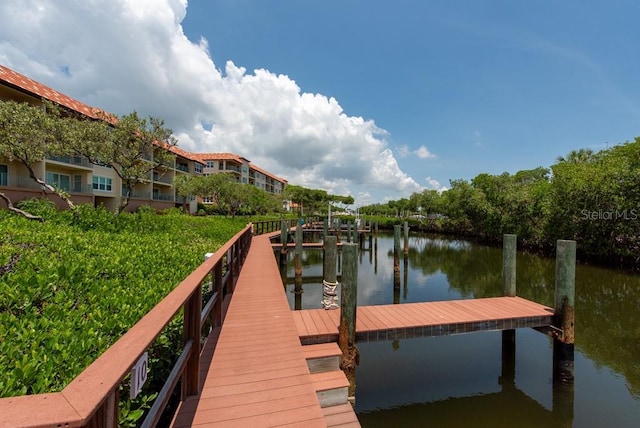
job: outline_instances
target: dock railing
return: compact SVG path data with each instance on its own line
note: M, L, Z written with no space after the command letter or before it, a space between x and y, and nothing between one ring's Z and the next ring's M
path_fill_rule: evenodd
M228 241L189 275L169 294L60 392L4 398L0 399L0 427L117 427L119 416L119 395L120 385L150 346L182 308L183 312L183 348L168 378L147 415L142 426L152 427L157 424L168 401L179 380L181 379L181 400L199 392L199 363L202 338L202 325L208 319L212 327L220 326L223 321L222 301L225 294L232 292L251 243L253 226L249 224ZM202 309L203 287L211 287L211 296Z

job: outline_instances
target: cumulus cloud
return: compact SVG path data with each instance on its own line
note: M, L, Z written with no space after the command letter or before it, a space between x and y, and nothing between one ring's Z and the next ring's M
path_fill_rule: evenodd
M425 178L425 182L427 183L427 187L432 190L437 190L438 192L442 192L448 190L448 187L443 185L438 181L429 176Z
M426 146L423 145L420 147L415 151L414 152L419 158L424 159L436 158L436 156L427 149Z
M387 133L371 120L346 114L335 98L304 92L291 77L261 69L250 72L228 60L222 69L212 61L207 40L191 41L184 34L181 23L187 12L187 0L125 0L109 2L85 0L70 0L62 2L44 2L33 0L4 0L0 5L0 63L86 103L119 114L125 114L135 110L142 114L163 118L179 140L179 145L188 150L212 152L234 152L294 184L323 189L338 194L405 196L420 189L419 184L401 169L386 141ZM425 147L416 152L422 158L434 157Z

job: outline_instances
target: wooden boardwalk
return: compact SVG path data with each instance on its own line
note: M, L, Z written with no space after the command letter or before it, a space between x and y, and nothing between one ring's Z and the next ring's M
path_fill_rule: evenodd
M307 362L314 345L337 341L339 311L322 309L293 311L289 307L269 236L263 235L254 238L230 302L222 328L205 346L201 355L200 394L183 401L172 423L173 427L303 427L360 427L350 404L335 405L336 395L326 391L337 385L342 388L341 379L335 379L334 372L316 373ZM361 307L357 308L356 341L388 340L529 327L544 327L552 324L553 309L516 297L497 298ZM333 401L327 406L322 400Z
M552 325L553 309L518 297L498 297L493 298L386 305L357 307L356 316L356 341L372 341L448 335L484 331L490 331L530 327L546 327ZM308 310L295 311L293 315L299 336L304 344L335 342L338 338L339 310L312 309Z
M203 350L201 364L201 394L183 401L173 422L172 427L246 427L303 426L307 428L332 426L359 427L355 414L350 405L321 408L313 376L310 372L287 300L275 257L268 236L255 236L231 300L215 349L212 340Z

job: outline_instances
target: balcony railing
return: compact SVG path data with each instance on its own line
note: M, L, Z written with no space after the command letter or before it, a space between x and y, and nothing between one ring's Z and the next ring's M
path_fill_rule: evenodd
M63 163L76 166L80 166L86 168L92 168L93 166L89 161L82 157L78 156L47 156L47 160Z
M181 171L188 172L189 172L189 170L188 165L179 163L176 164L176 169Z
M153 200L164 201L174 201L174 197L173 195L161 194L154 193L153 196Z
M72 184L71 189L67 190L71 193L88 194L93 194L94 190L92 185L76 184Z
M11 175L7 174L8 173L3 173L6 177L5 181L1 181L1 183L7 183L5 184L1 184L9 187L13 187L33 189L41 189L41 186L37 183L29 176Z
M233 171L239 173L241 172L240 167L231 165L226 165L225 171Z
M134 189L131 194L130 196L131 198L140 199L151 199L151 192L137 191ZM127 193L127 189L123 187L121 190L121 196L125 197Z
M172 184L173 182L173 177L167 174L162 175L156 172L153 172L153 181L168 184Z

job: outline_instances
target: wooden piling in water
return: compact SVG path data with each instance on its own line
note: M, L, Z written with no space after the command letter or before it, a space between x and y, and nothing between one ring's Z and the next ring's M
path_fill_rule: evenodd
M326 217L323 221L323 240L325 240L326 239L328 235L329 225L329 221Z
M401 225L394 225L394 244L393 261L394 265L393 270L394 268L394 289L400 287L400 260L399 256L400 250L400 241L401 229L400 231Z
M517 236L512 234L505 234L503 237L503 266L502 270L503 284L503 295L507 297L516 297L516 266L517 244ZM515 366L516 340L516 334L515 329L502 330L502 374L501 381L504 387L507 385L514 386Z
M296 243L295 248L296 254L300 255L302 251L303 241L303 234L304 234L302 225L302 221L300 219L297 226L295 231Z
M338 344L342 352L341 367L344 370L354 370L357 363L357 350L355 346L357 293L357 283L358 279L357 264L357 246L351 243L343 244L342 250L343 260L341 293L340 316L340 322L338 330Z
M574 383L574 318L575 284L576 242L568 240L558 240L556 252L556 269L554 326L560 330L560 334L554 338L553 359L553 374L554 380L564 383Z
M324 309L332 309L337 308L337 297L335 293L335 286L337 286L337 238L334 236L327 236L324 241L323 250L323 305Z
M407 221L405 221L404 224L404 247L403 249L405 258L407 255L408 257L409 249L409 226Z
M280 265L286 265L287 261L287 255L288 251L287 247L288 241L288 226L286 221L282 219L281 224L281 238L280 261Z
M517 243L517 235L505 234L503 237L503 268L502 272L503 282L503 295L509 297L516 297L516 265Z

